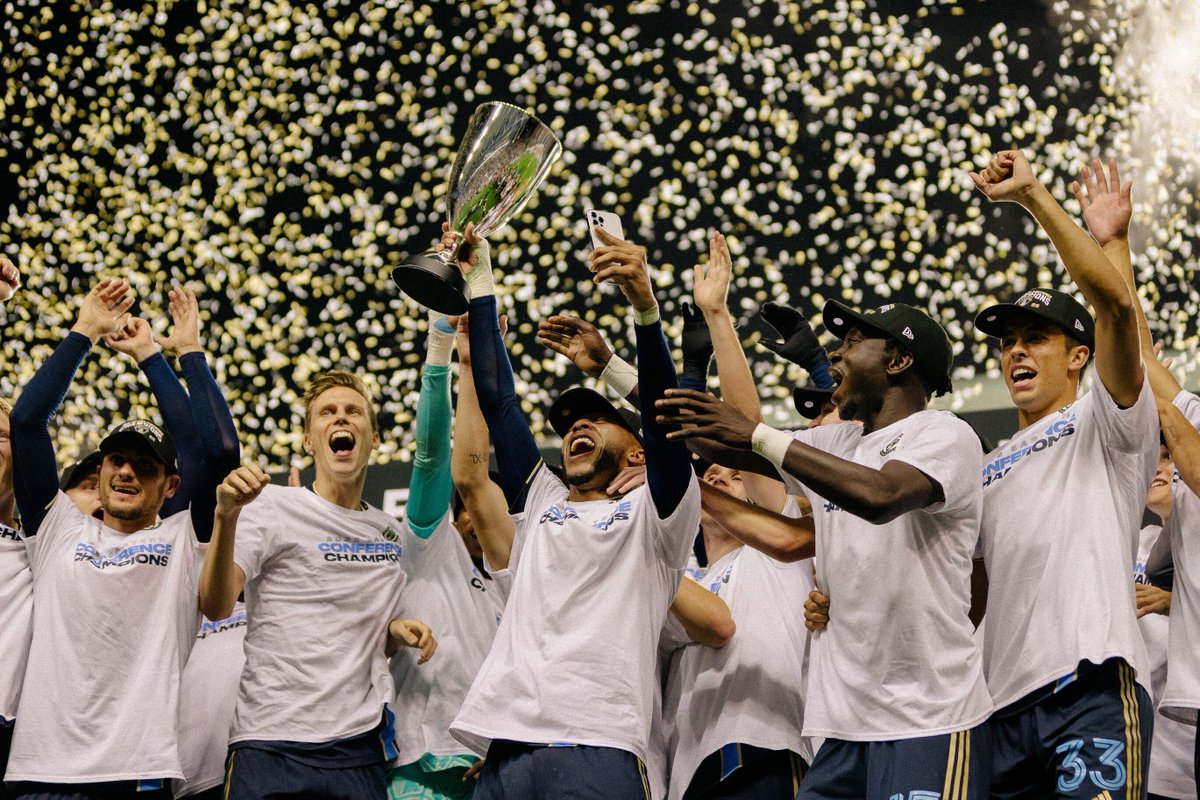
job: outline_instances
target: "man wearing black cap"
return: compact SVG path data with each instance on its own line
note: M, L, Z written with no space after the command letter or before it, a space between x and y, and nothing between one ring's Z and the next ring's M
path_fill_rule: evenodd
M647 419L642 440L638 421L588 389L573 389L560 395L549 410L549 422L562 437L562 477L543 465L516 396L512 371L500 331L487 247L468 230L468 242L476 246L462 265L472 292L469 316L470 353L474 382L496 455L506 502L513 504L524 491L523 513L503 563L488 563L497 580L512 580L513 586L495 642L450 732L487 758L475 794L476 798L628 798L649 796L646 771L655 692L655 653L660 631L682 575L699 519L698 487L685 446L665 441L665 428ZM641 249L596 230L606 243L592 252L588 262L597 282L615 281L635 310L640 402L647 409L676 379ZM607 489L620 468L643 462L647 468L647 484L624 495L610 496ZM470 455L486 462L486 451Z
M989 200L1015 202L1026 208L1050 237L1072 281L1096 312L1095 323L1084 307L1068 294L1047 288L1030 289L1011 302L983 308L975 326L999 341L1001 370L1018 414L1020 431L986 457L982 474L984 505L980 540L989 580L984 649L989 685L997 710L993 718L993 792L996 797L1046 796L1091 798L1101 793L1133 798L1145 795L1152 713L1148 694L1150 671L1135 615L1135 596L1127 576L1135 557L1145 495L1156 469L1158 446L1156 409L1140 355L1135 306L1128 286L1097 243L1073 222L1039 181L1022 152L1000 151L972 181ZM1094 355L1095 375L1090 392L1077 397L1081 375Z
M99 488L99 475L103 454L96 450L90 452L64 469L60 481L60 490L69 497L81 513L103 520L103 509L100 503Z
M198 461L186 477L193 499L189 513L159 517L165 500L178 492L181 483L172 435L147 419L120 423L102 442L99 488L103 519L86 516L61 492L48 421L62 401L81 362L98 339L123 327L132 298L124 280L103 279L88 293L72 331L27 384L12 413L13 446L21 455L14 480L33 577L33 635L7 777L15 783L17 797L122 797L140 791L139 797L171 797L167 781L180 774L176 726L180 676L200 619L194 577L199 565L199 543L210 538L218 483L239 455L232 419L196 340L179 359L188 379Z
M793 434L751 422L727 404L708 395L676 389L658 404L665 419L689 424L669 438L700 438L720 445L706 448L719 460L743 462L751 450L773 464L793 492L802 492L814 506L817 578L836 611L826 629L812 640L804 734L825 737L797 798L914 796L985 797L987 790L987 719L992 709L984 681L981 656L968 615L972 557L977 541L982 492L974 475L980 464L977 439L969 426L948 412L925 408L930 396L950 391L951 346L943 329L922 311L899 303L860 312L830 300L823 309L824 325L843 342L829 356L834 400L843 418L863 423L824 425ZM732 525L729 532L769 554L783 550L778 536L792 530L797 543L791 557L809 555L805 531L781 517L778 524Z

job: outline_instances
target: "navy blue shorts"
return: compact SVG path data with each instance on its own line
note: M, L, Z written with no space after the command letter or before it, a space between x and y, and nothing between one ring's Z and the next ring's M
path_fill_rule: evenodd
M736 743L724 747L705 758L696 770L682 800L794 800L806 770L806 763L798 754L787 750L772 750Z
M651 795L645 768L640 759L630 752L610 747L537 745L495 739L489 748L474 794L474 800L650 800Z
M1113 800L1140 800L1146 797L1153 715L1151 700L1143 688L1135 683L1133 670L1123 659L1113 659L1099 666L1085 665L1074 681L1026 706L1022 701L997 712L990 721L993 746L993 797L1002 800L1021 798L1079 798L1089 800L1102 795Z
M802 783L796 800L942 800L984 800L988 799L990 754L988 724L984 723L972 729L947 734L909 739L877 742L853 742L828 738L819 749Z
M12 797L22 800L171 800L172 794L170 788L148 788L152 786L164 787L167 782L159 780L145 782L131 781L74 785L24 782L11 784Z
M298 800L387 800L387 763L383 761L373 764L342 767L318 766L300 761L275 751L246 747L230 750L226 770L227 800L284 800L289 797Z

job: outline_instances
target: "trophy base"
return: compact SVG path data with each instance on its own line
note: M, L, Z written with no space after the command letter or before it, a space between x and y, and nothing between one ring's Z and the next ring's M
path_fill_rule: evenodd
M430 251L405 258L404 263L392 270L391 277L397 287L421 305L447 315L459 315L467 312L468 306L466 283L457 264L448 260L443 252Z

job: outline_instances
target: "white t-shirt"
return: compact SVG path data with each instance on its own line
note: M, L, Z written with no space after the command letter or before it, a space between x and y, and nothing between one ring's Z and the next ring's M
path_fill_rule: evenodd
M480 756L493 738L532 743L564 742L629 750L646 763L655 692L658 688L655 666L657 645L663 622L678 586L699 521L699 488L694 476L682 500L669 518L660 521L647 485L617 500L569 502L567 486L544 466L531 483L523 517L516 530L508 570L514 573L512 590L495 642L450 732Z
M680 622L671 614L665 635L675 647L664 699L664 717L673 720L670 729L671 797L683 797L701 761L727 744L738 743L773 750L790 750L812 761L800 733L805 711L801 679L808 637L803 618L803 603L813 586L811 558L789 564L778 561L743 545L710 565L699 583L728 603L737 633L723 648L715 649L691 643Z
M109 529L99 520L81 513L66 495L59 492L36 536L26 539L33 577L33 635L6 779L13 781L80 783L182 777L177 738L180 680L200 619L195 583L201 551L187 510L131 535Z
M989 687L998 710L1074 671L1082 660L1098 664L1116 656L1125 659L1137 673L1137 681L1150 691L1145 650L1136 622L1134 592L1130 578L1146 495L1156 467L1158 447L1157 412L1148 383L1144 383L1136 405L1120 410L1098 379L1092 390L1070 405L1026 427L987 456L983 470L984 508L980 539L989 579L985 655Z
M237 601L231 616L218 622L203 620L183 674L179 718L180 755L184 779L173 783L173 791L176 798L192 795L222 784L225 776L225 764L239 681L245 661L243 646L247 623L247 617L244 605Z
M243 510L238 524L234 559L246 574L245 597L248 620L245 642L246 665L241 678L231 742L254 740L326 743L368 732L380 724L385 704L391 703L395 689L385 655L388 622L399 615L405 576L401 566L400 522L378 509L351 510L332 504L307 488L267 486L262 495Z
M29 559L25 545L17 531L0 522L0 609L4 610L0 629L0 718L11 721L16 717L30 644L33 588Z
M403 647L391 658L391 672L395 680L397 704L396 727L399 765L410 764L427 753L437 756L464 754L467 749L449 735L449 728L490 649L502 615L503 603L494 581L485 579L474 565L447 512L428 539L417 536L405 520L403 528L403 565L408 578L404 600L405 616L416 617L430 626L439 645L431 662L417 666L418 651Z
M1195 729L1165 716L1160 711L1155 714L1147 786L1151 794L1175 798L1197 798L1193 764ZM1153 691L1150 696L1157 703L1161 697L1169 676L1168 661L1168 638L1174 610L1170 616L1153 613L1141 617L1138 622L1148 653ZM1137 559L1134 570L1135 582L1148 583L1147 566L1153 549L1163 531L1159 526L1148 526L1141 531Z
M1173 509L1166 527L1170 540L1170 550L1174 565L1174 576L1170 620L1170 668L1160 707L1168 717L1193 726L1197 724L1197 711L1200 707L1200 538L1200 499L1177 475L1173 488ZM1189 392L1180 392L1173 402L1194 427L1200 428L1200 398Z
M976 548L981 500L976 474L981 460L977 435L951 412L926 409L864 436L862 427L849 423L816 427L794 434L798 440L842 458L876 470L892 459L914 467L942 486L944 500L877 526L851 514L784 474L791 491L803 491L812 504L816 533L817 584L829 598L833 610L828 628L812 637L804 734L853 741L883 741L930 736L971 728L987 718L992 709L983 675L981 654L968 616L973 553Z

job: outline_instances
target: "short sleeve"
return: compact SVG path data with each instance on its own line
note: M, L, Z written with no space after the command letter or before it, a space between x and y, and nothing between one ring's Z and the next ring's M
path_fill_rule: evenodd
M1158 443L1158 417L1153 395L1148 379L1144 376L1138 398L1134 405L1124 409L1119 407L1099 379L1093 380L1088 399L1088 408L1096 423L1099 436L1106 449L1129 454L1141 454L1146 452L1150 442Z
M1200 396L1182 389L1171 402L1177 407L1192 426L1200 430Z
M982 487L980 479L983 457L978 438L968 424L946 412L936 411L930 416L931 422L923 426L909 429L901 439L889 461L899 461L917 469L941 486L944 500L927 506L924 510L931 513L955 512L978 504L981 500Z
M652 494L646 486L634 490L642 495L640 506L644 515L643 524L650 526L658 538L659 551L670 568L682 570L687 564L700 523L700 493L698 480L693 473L689 478L689 484L681 500L669 518L661 519L655 507Z
M862 428L854 423L845 422L836 424L823 425L792 432L794 440L839 457L844 458L854 449L854 443L862 436ZM790 495L802 496L812 502L813 498L800 480L780 468L779 474Z
M41 524L37 535L26 537L20 532L24 541L32 570L36 574L47 556L59 539L78 530L80 523L86 519L73 502L64 492L60 491L54 496L47 513Z
M492 565L485 563L486 568L493 576L501 572L509 572L508 580L511 581L511 574L515 574L531 526L537 524L544 510L549 506L567 497L567 486L544 462L538 468L529 484L525 502L520 512L510 515L514 525L514 533L507 570L493 570Z
M264 561L269 551L269 544L266 538L269 536L272 502L266 493L247 506L237 521L233 561L243 571L246 581L250 580L261 573Z

